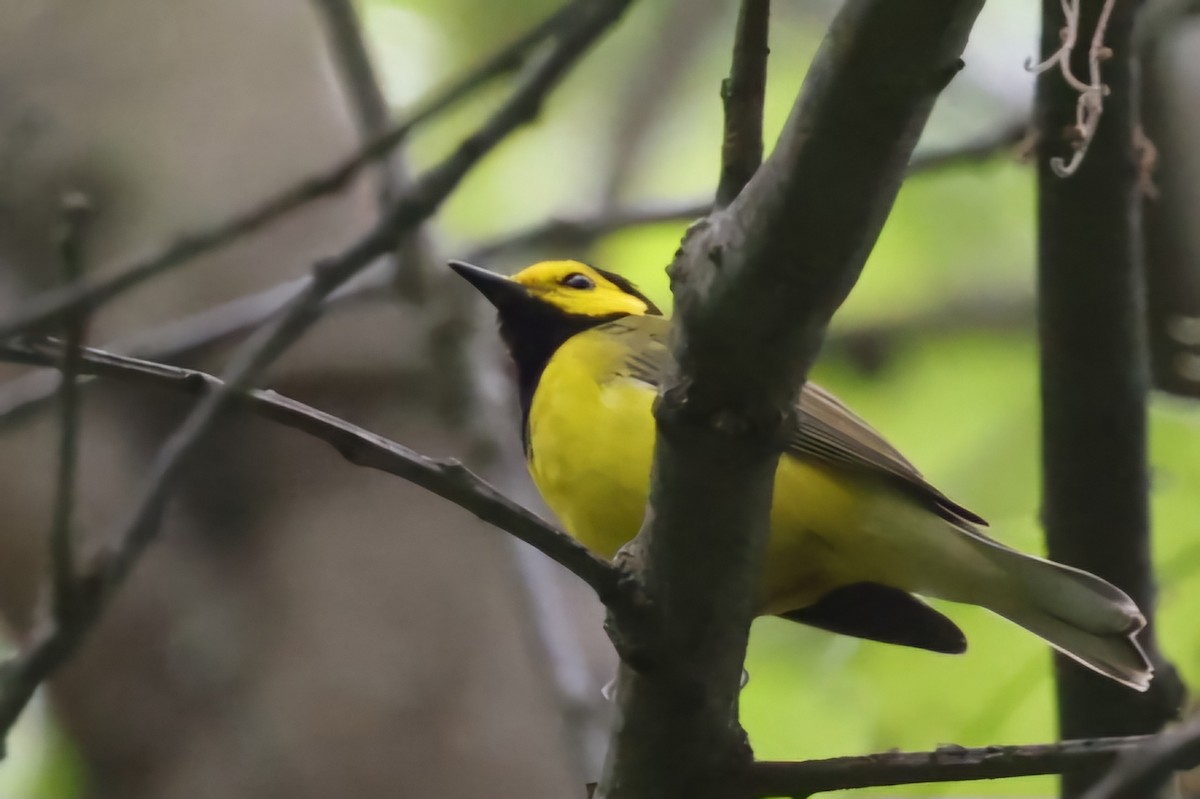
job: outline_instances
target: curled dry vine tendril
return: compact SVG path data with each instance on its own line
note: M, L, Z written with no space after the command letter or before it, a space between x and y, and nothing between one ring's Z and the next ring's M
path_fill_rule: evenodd
M1058 67L1066 83L1079 94L1071 144L1074 152L1069 160L1057 156L1050 160L1051 169L1060 177L1068 177L1078 170L1096 133L1103 110L1103 99L1110 91L1101 78L1101 64L1112 56L1112 51L1104 44L1105 33L1116 0L1106 0L1100 12L1088 51L1088 82L1081 81L1072 71L1070 60L1078 39L1080 23L1080 0L1060 0L1064 18L1064 26L1060 32L1061 47L1037 65L1027 59L1025 66L1027 70L1036 74L1044 73Z

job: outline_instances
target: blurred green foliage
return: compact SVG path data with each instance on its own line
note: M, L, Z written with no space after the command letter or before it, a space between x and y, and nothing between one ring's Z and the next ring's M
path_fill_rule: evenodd
M773 619L759 620L753 632L742 716L760 757L795 759L904 748L1045 741L1055 738L1050 650L1033 637L981 609L945 606L971 637L967 655L947 657L832 636ZM987 332L965 320L961 332L906 336L889 344L881 369L864 370L845 360L829 359L814 374L884 432L948 493L990 519L994 535L1027 551L1042 551L1039 523L1039 411L1034 330ZM906 185L859 284L835 322L835 329L881 321L918 320L955 297L1032 297L1035 186L1029 169L1002 157L913 179ZM474 174L438 221L453 240L466 243L555 215L583 214L598 209L624 107L639 82L654 81L673 42L668 3L643 3L568 81L545 109L540 125L518 136ZM1200 407L1155 399L1152 417L1156 562L1161 573L1161 638L1189 682L1200 681L1200 628L1193 623L1200 583L1200 457ZM646 132L634 150L635 167L619 198L706 197L715 185L720 128L719 82L725 73L733 7L731 2L714 12L704 41L677 81L639 109ZM1019 67L1035 42L1027 4L1012 4L986 18L973 36L1012 67L1003 80L1020 82L1014 92L993 74L973 74L970 58L956 90L936 113L927 137L942 144L968 138L1006 115L1001 97L1027 92L1030 79ZM491 4L479 0L429 1L374 0L368 8L405 8L418 13L449 42L448 64L461 65L490 48L546 10L547 2ZM820 4L776 7L766 119L769 141L780 128L822 31ZM670 300L664 271L685 226L677 224L634 229L611 236L590 253L549 251L537 255L583 257L627 274L666 306ZM1048 777L970 785L917 786L885 793L911 795L1049 795L1055 783ZM478 99L422 136L414 149L419 161L433 157L488 108L494 97Z

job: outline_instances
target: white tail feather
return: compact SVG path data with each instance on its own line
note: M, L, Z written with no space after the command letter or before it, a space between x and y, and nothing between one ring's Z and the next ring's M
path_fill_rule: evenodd
M1042 638L1061 653L1094 670L1136 690L1147 691L1154 670L1134 635L1145 625L1145 619L1132 600L1115 586L1089 573L1021 553L972 532L963 532L998 569L1001 578L994 579L983 605Z

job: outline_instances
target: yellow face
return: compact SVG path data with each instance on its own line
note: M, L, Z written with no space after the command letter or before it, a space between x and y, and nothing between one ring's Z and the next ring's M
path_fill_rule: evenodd
M661 314L657 307L625 279L576 261L563 260L541 262L528 267L513 276L512 280L524 287L532 297L552 305L569 314L592 316Z

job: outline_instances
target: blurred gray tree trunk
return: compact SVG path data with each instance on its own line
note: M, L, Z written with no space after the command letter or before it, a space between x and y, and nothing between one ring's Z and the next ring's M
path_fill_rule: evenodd
M1156 388L1183 396L1200 398L1200 225L1200 151L1195 144L1200 124L1200 14L1194 9L1180 16L1177 2L1159 2L1148 5L1142 65L1143 107L1145 132L1154 150L1153 195L1145 200L1150 363Z
M312 442L237 416L211 441L170 514L164 535L93 638L53 684L55 706L89 773L89 797L202 797L569 796L582 790L527 612L507 541L466 514L413 487L345 465ZM9 300L54 284L53 238L59 193L67 187L86 190L99 211L89 259L101 269L247 204L352 150L359 137L309 4L271 0L126 0L80 5L58 0L17 0L0 5L0 292ZM395 305L377 305L323 323L273 371L271 385L435 455L469 451L470 437L433 410L444 403L418 313ZM364 230L376 214L376 187L367 179L349 194L320 203L253 238L107 306L92 329L95 342L137 330L293 277ZM43 564L53 460L51 419L0 433L0 609L17 634L27 629ZM85 530L102 529L130 494L153 447L186 408L178 399L104 386L88 393L79 519ZM581 600L579 613L599 613Z

